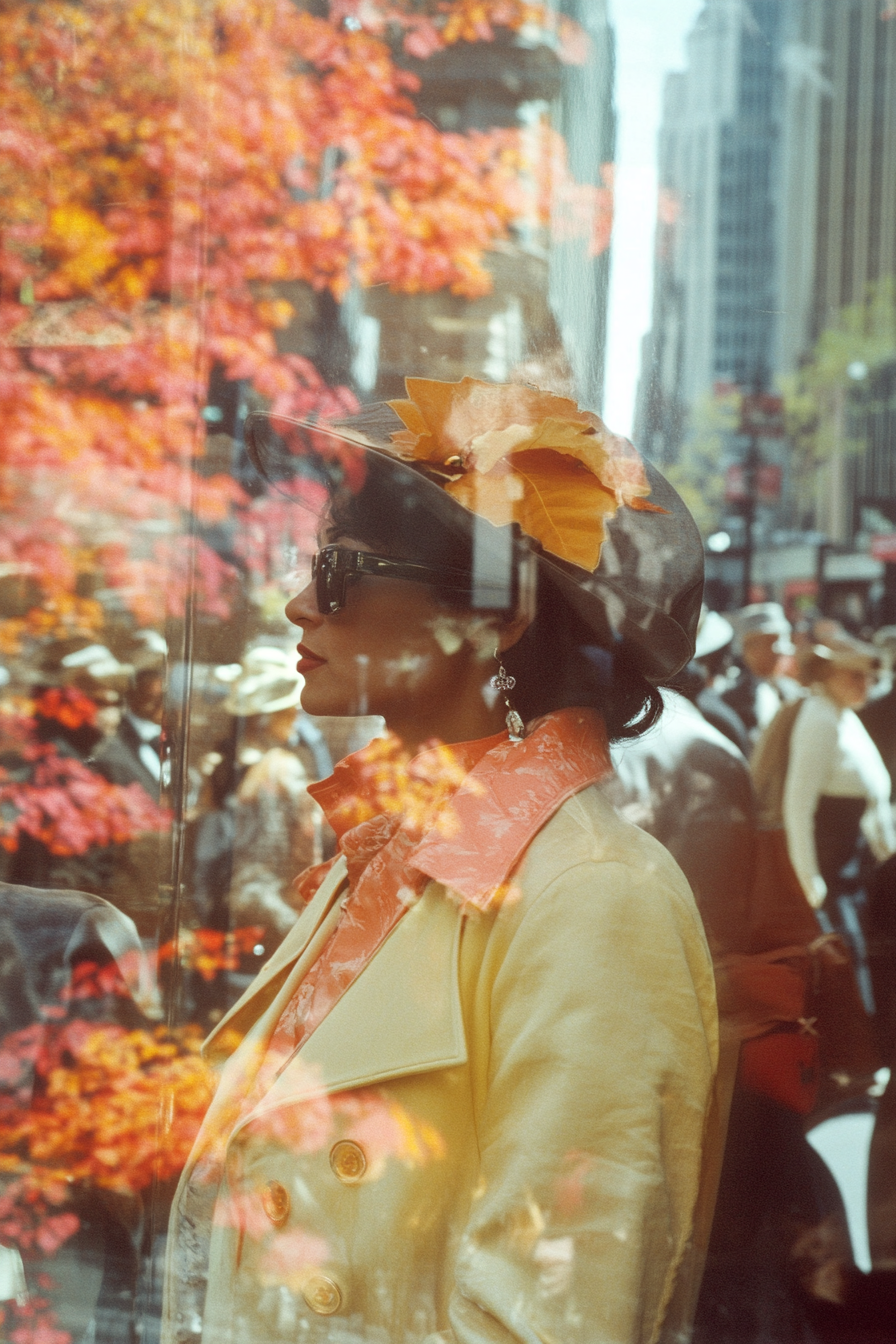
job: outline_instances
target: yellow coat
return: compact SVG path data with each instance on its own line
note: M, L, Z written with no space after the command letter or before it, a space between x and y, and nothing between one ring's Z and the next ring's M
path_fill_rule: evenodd
M718 1046L712 967L694 900L676 864L656 842L619 818L594 786L568 799L531 842L518 877L519 895L487 915L463 906L434 881L394 929L367 966L254 1107L234 1124L234 1105L245 1097L278 1017L335 926L346 886L341 859L271 961L207 1043L208 1056L224 1063L220 1087L175 1198L170 1235L164 1341L196 1338L176 1283L189 1248L210 1237L209 1283L202 1344L354 1343L377 1344L640 1344L675 1336L689 1308L719 1154L717 1135L704 1153ZM197 1173L217 1142L224 1171L213 1228L196 1225ZM228 1027L246 1035L227 1059Z

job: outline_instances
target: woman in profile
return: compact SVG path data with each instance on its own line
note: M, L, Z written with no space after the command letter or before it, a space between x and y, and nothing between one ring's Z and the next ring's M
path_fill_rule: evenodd
M252 417L249 449L262 474L299 503L325 498L311 580L286 607L301 633L302 706L313 715L381 714L389 731L311 788L339 839L336 857L299 878L305 913L205 1047L222 1071L219 1089L175 1198L169 1245L165 1340L270 1344L274 1341L493 1344L515 1341L648 1341L677 1335L688 1315L705 1218L708 1119L717 1047L712 969L692 895L675 863L658 844L617 817L595 785L609 772L608 742L646 729L661 709L655 685L688 661L700 605L703 557L696 529L673 490L593 415L553 394L464 380L456 385L409 379L407 399L333 427Z

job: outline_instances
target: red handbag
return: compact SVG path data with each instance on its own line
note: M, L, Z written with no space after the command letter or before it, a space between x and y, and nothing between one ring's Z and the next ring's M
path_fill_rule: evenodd
M819 1041L818 1036L799 1028L774 1031L745 1041L740 1045L739 1080L741 1085L801 1115L808 1115L816 1106L820 1088Z

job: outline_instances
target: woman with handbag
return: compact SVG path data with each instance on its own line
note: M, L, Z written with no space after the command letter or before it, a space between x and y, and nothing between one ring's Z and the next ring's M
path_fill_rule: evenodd
M650 1341L681 1330L706 1229L705 1175L720 1159L709 1118L717 1042L712 970L693 898L677 866L659 845L618 818L595 785L609 771L608 740L639 731L657 716L655 682L688 660L702 590L699 536L676 494L592 415L556 395L464 380L457 385L408 380L408 400L331 427L255 417L247 425L251 456L267 479L320 513L320 545L309 582L286 607L302 634L303 707L314 715L382 714L390 731L311 788L339 839L337 857L300 877L305 914L206 1046L223 1069L219 1090L175 1198L169 1245L165 1340L270 1344L280 1340L479 1344L518 1341Z

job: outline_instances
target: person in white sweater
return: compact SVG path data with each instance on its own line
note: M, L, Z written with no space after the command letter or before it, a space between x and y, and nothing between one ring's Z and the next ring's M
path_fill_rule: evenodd
M843 636L812 648L804 658L801 670L811 692L797 714L792 734L783 803L783 814L790 859L810 904L819 911L823 923L848 937L856 957L859 981L867 1007L871 1007L861 915L864 898L862 853L866 846L879 863L896 851L896 833L890 801L891 779L879 752L856 712L865 704L881 666L877 649Z

